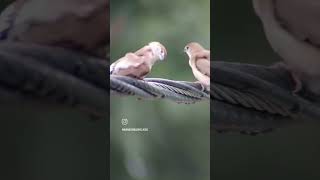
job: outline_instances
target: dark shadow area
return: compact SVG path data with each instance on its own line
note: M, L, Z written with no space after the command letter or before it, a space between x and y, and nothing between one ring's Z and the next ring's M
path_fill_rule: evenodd
M297 179L319 179L320 175L318 168L320 144L316 140L320 136L318 123L308 121L308 119L300 118L295 125L283 127L270 132L256 135L257 136L244 135L239 132L227 133L211 131L211 179L218 180L231 180L236 179L255 180L257 179L262 180L275 179L273 180L289 179L293 180ZM215 0L211 11L212 37L211 46L213 50L213 60L262 65L270 65L280 60L277 54L273 52L266 39L260 22L256 16L252 7L252 2L248 0L247 1ZM217 111L222 109L227 110L225 116L230 118L231 124L237 124L231 122L237 120L242 114L235 112L233 108L221 106L218 102L211 102L211 112ZM252 118L242 119L246 122L257 123L254 118L260 119L255 110L252 114ZM215 117L221 118L220 114L213 114L211 116L212 127L216 125L214 123ZM237 77L232 77L231 79L237 79ZM225 84L232 83L227 81ZM215 74L211 77L214 78Z
M86 5L81 5L85 1L67 1L63 3L56 1L23 1L17 0L16 3L23 3L18 6L12 5L16 11L10 12L7 20L1 13L0 24L0 92L1 146L1 167L0 179L37 180L92 180L102 180L109 179L109 78L106 72L109 62L109 7L108 0L99 0L90 2L90 5L97 5L88 10ZM12 1L2 1L0 5L1 12ZM59 18L55 19L56 14ZM92 9L97 11L91 12Z

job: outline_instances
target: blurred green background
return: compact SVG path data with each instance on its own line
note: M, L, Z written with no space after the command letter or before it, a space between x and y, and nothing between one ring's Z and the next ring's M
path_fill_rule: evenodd
M211 179L218 180L284 180L282 179L299 180L303 179L312 180L316 180L320 179L319 163L320 161L320 143L318 139L320 136L320 125L315 123L306 123L278 130L269 134L254 136L255 137L236 134L220 134L214 133L211 137L211 154L212 158L211 165ZM213 0L212 19L212 36L213 56L214 60L219 60L268 65L274 63L280 59L271 49L265 37L259 20L255 15L251 4L251 0L242 1L226 0ZM213 113L212 118L215 118Z
M131 97L111 97L111 117L110 122L111 144L110 163L112 180L162 180L166 179L185 180L209 180L209 164L210 158L209 151L209 123L210 115L209 102L203 102L190 105L179 104L166 100L149 101L141 100ZM188 81L196 81L188 64L188 58L182 51L187 42L196 41L200 43L206 48L210 49L210 0L191 1L179 0L172 1L166 0L161 1L139 0L134 1L124 0L111 0L111 58L113 62L128 52L133 52L151 41L159 41L167 48L168 54L167 59L158 63L153 67L152 72L148 77L155 77ZM128 127L135 127L148 128L149 132L122 132L121 119L128 119Z

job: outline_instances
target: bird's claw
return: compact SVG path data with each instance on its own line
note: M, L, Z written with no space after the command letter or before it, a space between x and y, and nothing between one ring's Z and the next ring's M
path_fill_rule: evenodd
M292 92L296 94L300 92L302 90L303 86L303 85L300 79L295 73L291 73L293 81L294 81L294 88Z

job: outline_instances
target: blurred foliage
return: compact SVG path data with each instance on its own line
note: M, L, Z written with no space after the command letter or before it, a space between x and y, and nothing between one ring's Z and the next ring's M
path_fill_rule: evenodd
M209 102L203 102L189 105L179 104L167 100L149 101L141 101L131 97L111 97L111 121L110 125L111 139L111 179L124 180L136 179L151 180L176 179L195 180L209 179L209 121L210 117ZM113 62L128 52L132 52L152 41L158 41L166 46L168 53L167 60L155 64L149 77L157 77L177 80L196 81L188 64L188 58L183 52L183 48L188 42L197 41L205 47L210 49L210 0L189 1L181 0L171 1L165 0L161 1L139 0L134 1L122 0L111 0L111 58ZM122 132L121 119L127 118L129 123L126 127L136 127L149 128L149 132Z
M296 126L280 129L268 134L255 136L246 136L237 134L222 134L214 133L211 137L211 171L211 178L219 180L267 180L271 179L276 180L288 179L293 180L298 180L302 179L315 180L320 179L320 173L318 169L318 164L320 160L320 144L318 140L320 133L318 124L314 122L312 123L300 123ZM224 0L216 0L211 11L213 26L212 32L213 40L212 44L214 52L212 57L218 60L247 63L267 65L273 64L281 59L271 49L266 39L261 25L252 8L251 0L244 1Z

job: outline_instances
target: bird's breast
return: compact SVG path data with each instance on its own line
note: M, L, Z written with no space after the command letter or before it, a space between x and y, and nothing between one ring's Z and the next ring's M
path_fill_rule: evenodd
M263 23L264 30L267 38L271 46L276 53L279 54L288 65L289 67L300 74L306 74L309 76L316 76L320 74L320 49L314 46L307 42L301 40L283 26L281 22L276 18L275 6L274 1L268 0L255 0L256 3L264 2L260 4L260 11L264 13L264 15L260 14L260 18Z

